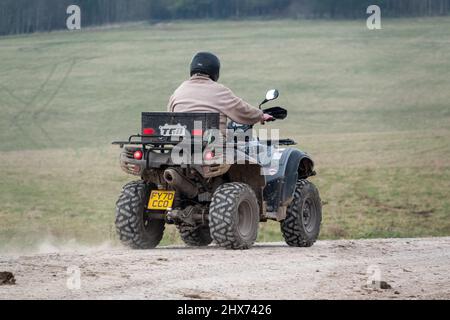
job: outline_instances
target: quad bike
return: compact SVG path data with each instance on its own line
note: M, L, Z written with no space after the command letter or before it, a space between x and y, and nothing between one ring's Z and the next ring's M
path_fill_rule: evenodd
M126 173L140 177L140 179L125 185L116 204L116 229L121 242L134 249L148 249L156 247L161 242L166 224L175 224L183 241L190 246L206 246L213 242L226 249L249 249L257 239L259 223L274 220L279 222L284 239L289 246L310 247L319 236L322 214L322 208L318 189L307 179L315 174L313 161L306 153L288 146L297 144L290 139L270 140L263 141L248 135L243 144L235 143L233 156L244 154L244 161L228 163L214 162L219 155L215 153L214 142L204 136L209 129L219 129L219 113L177 113L155 112L142 114L142 133L130 136L128 140L112 143L121 146L120 165ZM185 145L200 145L201 162L175 162L173 155L183 140ZM248 155L251 147L266 145L266 153L273 161L264 164ZM287 118L287 111L279 106L263 110L277 120ZM251 126L230 122L227 128L234 132L245 133L253 131ZM270 90L259 107L278 97L278 90ZM193 150L188 149L180 154L186 155Z

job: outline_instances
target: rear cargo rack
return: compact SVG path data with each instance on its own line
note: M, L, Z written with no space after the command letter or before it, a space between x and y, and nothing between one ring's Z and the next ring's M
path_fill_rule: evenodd
M219 130L220 120L220 113L188 113L166 112L143 112L141 115L141 134L131 135L127 141L117 141L112 144L119 145L122 147L126 145L149 146L154 146L155 150L159 147L176 145L183 141L186 142L185 137L185 133L191 134L192 143L203 139L203 133L213 129ZM160 133L163 135L156 135Z
M126 145L141 145L145 147L149 145L155 146L151 150L168 150L165 148L159 146L175 146L179 144L183 140L173 141L169 141L165 140L161 141L154 141L154 139L168 138L164 136L150 135L142 135L136 134L138 135L133 135L129 137L128 141L116 141L111 144L115 145L119 145L122 149ZM297 144L294 140L290 139L279 139L277 144L287 146L295 145ZM268 140L260 140L260 142L268 145L272 145L274 141ZM203 141L201 137L192 136L191 138L193 143L195 140L199 141ZM153 141L145 140L143 142L142 138L153 139ZM140 141L134 141L135 138L141 138Z
M143 135L137 134L129 137L128 141L116 141L111 143L114 145L118 145L122 147L126 145L139 145L146 146L150 145L157 146L163 146L170 145L174 146L179 144L182 140L172 141L163 140L159 141L154 141L157 139L162 139L167 138L166 136L152 135ZM139 138L142 140L137 141L133 139ZM197 139L199 138L193 137L191 138L193 139ZM149 139L144 141L143 139ZM148 140L151 139L153 140Z

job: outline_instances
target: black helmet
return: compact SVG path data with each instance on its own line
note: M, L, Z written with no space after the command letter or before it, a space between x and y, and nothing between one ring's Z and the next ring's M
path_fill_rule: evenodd
M198 52L193 58L190 68L190 75L192 76L195 74L199 73L208 75L213 81L217 81L219 79L220 71L220 61L217 56L211 53L205 52Z

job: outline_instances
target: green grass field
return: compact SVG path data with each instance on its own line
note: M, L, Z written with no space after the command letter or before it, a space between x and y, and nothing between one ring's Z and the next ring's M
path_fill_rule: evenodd
M309 152L316 161L318 176L311 179L318 185L324 204L324 216L321 238L409 237L450 235L450 18L413 19L383 20L383 30L367 31L364 21L285 21L217 22L126 25L120 28L85 29L79 32L58 32L0 38L0 252L32 248L49 239L56 244L75 239L77 243L92 244L108 241L116 242L113 223L115 202L122 185L132 178L121 171L118 164L118 150L109 143L139 131L141 111L164 110L170 93L187 77L188 62L196 51L209 49L221 57L223 65L221 81L250 102L257 104L268 89L275 87L282 92L278 104L289 108L289 119L270 126L281 126L282 136L297 139L300 148ZM281 241L278 223L261 224L260 241ZM164 238L164 244L180 241L174 229L169 227Z

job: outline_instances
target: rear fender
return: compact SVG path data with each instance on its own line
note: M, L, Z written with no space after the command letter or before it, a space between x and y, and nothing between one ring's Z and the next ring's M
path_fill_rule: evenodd
M264 214L263 199L263 191L265 184L265 179L263 175L261 175L261 167L259 164L251 163L245 164L236 164L232 165L227 173L227 177L230 182L240 182L248 184L252 188L255 193L257 197L260 208L260 212L261 218Z

